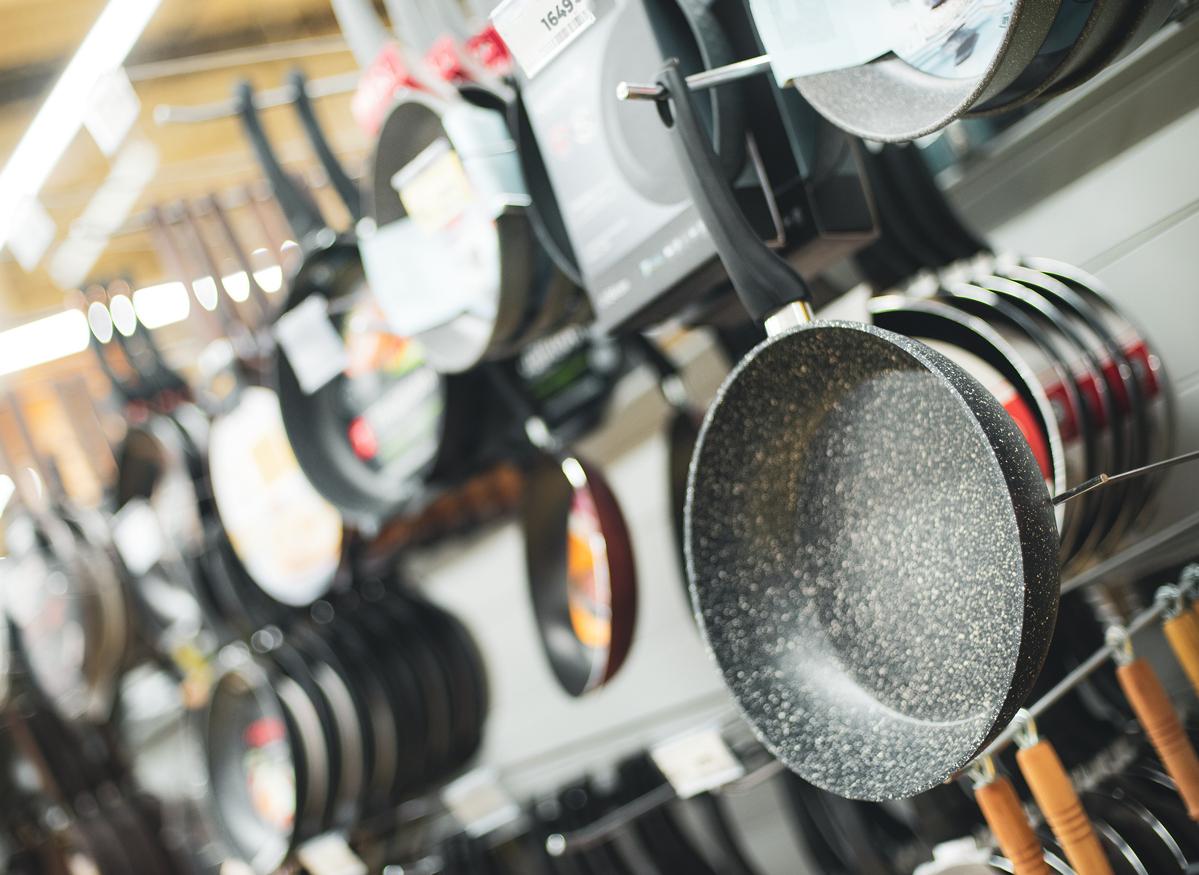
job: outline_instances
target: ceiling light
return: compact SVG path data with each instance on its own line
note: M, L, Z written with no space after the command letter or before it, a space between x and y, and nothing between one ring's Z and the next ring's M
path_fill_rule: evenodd
M127 295L119 294L111 297L109 304L109 309L112 315L114 325L123 336L130 337L134 334L137 324L137 317L133 303Z
M210 275L192 280L192 288L198 302L208 311L214 311L218 303L218 296L217 285Z
M18 206L37 195L77 133L91 104L90 97L98 82L120 67L162 0L110 0L55 84L0 174L0 249L9 241Z
M133 302L137 317L146 328L153 330L185 320L190 313L190 299L186 288L182 282L168 282L139 289L133 293Z
M112 316L107 307L98 301L94 301L88 305L87 318L92 334L102 343L107 343L111 341L114 331Z
M273 293L277 292L282 288L283 282L282 268L278 265L274 265L254 271L254 277L259 286L267 293Z
M0 332L0 375L15 373L23 369L46 363L78 353L86 349L89 343L89 322L82 312L71 309Z
M248 275L243 270L236 273L222 277L222 284L230 297L237 302L243 302L247 300L249 296L250 284Z

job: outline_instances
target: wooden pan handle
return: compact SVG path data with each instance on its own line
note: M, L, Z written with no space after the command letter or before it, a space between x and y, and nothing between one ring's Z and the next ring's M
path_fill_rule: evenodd
M1047 740L1040 740L1035 745L1017 752L1017 762L1047 823L1063 849L1072 868L1080 875L1113 875L1110 865L1091 823L1053 746Z
M1174 782L1192 820L1199 820L1199 758L1185 733L1169 698L1152 667L1142 659L1138 659L1117 669L1117 676L1123 690L1164 767Z
M1199 617L1189 611L1185 611L1177 616L1166 620L1163 625L1164 632L1176 659L1182 668L1195 692L1199 696Z
M1049 875L1050 870L1045 862L1043 849L1028 820L1018 797L1010 781L1005 777L999 776L989 783L975 788L975 798L994 837L1000 851L1012 864L1015 875Z

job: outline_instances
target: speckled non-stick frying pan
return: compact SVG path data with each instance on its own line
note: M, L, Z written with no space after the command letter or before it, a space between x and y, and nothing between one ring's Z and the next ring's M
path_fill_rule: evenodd
M736 366L707 415L692 463L687 512L687 559L694 606L711 652L745 717L774 755L812 783L844 796L874 800L910 796L939 784L971 760L1014 715L1040 670L1053 629L1058 598L1058 536L1051 500L1029 447L996 399L956 365L919 343L867 325L808 321L811 294L796 273L757 239L724 182L676 64L667 66L658 79L670 98L659 106L681 152L688 186L746 309L766 325L769 337Z
M798 78L795 83L801 94L825 117L848 132L869 139L888 141L910 140L942 128L975 106L1003 92L1036 57L1056 18L1062 0L1016 0L1000 12L982 9L978 14L987 18L989 27L995 27L999 16L1007 16L1001 39L990 58L979 59L977 75L949 77L927 72L892 53L863 65ZM958 43L959 53L969 48L968 33ZM955 38L968 29L964 28L947 38L946 50ZM954 0L953 5L964 7L966 2Z

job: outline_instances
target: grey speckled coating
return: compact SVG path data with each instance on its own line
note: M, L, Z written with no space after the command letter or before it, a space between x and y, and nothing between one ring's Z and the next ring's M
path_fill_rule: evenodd
M1015 6L1005 40L985 74L973 79L949 79L924 73L891 54L868 64L798 78L795 84L805 99L832 123L857 136L882 141L907 141L940 129L976 105L991 99L1013 82L1038 53L1056 17L1062 0L1023 0Z
M690 472L686 549L693 604L708 646L745 716L771 751L792 770L826 790L859 799L908 797L939 784L969 761L1015 714L1040 670L1056 617L1058 594L1058 537L1051 502L1027 444L994 398L960 368L922 344L867 325L825 322L808 325L768 340L746 357L730 375L705 421Z

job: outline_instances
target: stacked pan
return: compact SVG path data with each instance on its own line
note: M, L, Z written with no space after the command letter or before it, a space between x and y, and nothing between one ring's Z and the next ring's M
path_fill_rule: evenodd
M225 670L213 689L204 736L216 822L230 849L260 873L274 872L300 843L334 829L349 829L430 789L461 769L479 749L488 703L488 686L480 655L469 633L454 617L395 583L376 581L368 596L355 596L332 606L323 603L326 622L290 629L285 637L271 628L254 637L253 649L236 646L221 654Z
M1135 49L1162 26L1176 5L1174 0L948 0L936 3L893 3L882 11L890 15L889 39L877 46L886 53L868 63L798 77L794 83L804 97L829 120L850 132L869 139L888 141L909 140L942 128L957 118L1005 112L1064 93L1080 85ZM772 22L768 4L751 3L768 46L804 45L799 20ZM858 29L858 22L843 21L846 29ZM855 14L826 11L825 16Z
M1170 456L1174 431L1173 404L1164 367L1147 339L1114 304L1099 280L1074 267L1046 259L1005 257L986 261L967 274L870 300L873 324L926 342L963 366L996 395L1025 436L1050 491L1056 494L1100 474L1130 470ZM1117 489L1101 490L1058 508L1062 566L1074 568L1114 551L1126 536L1148 518L1156 481L1147 478Z

